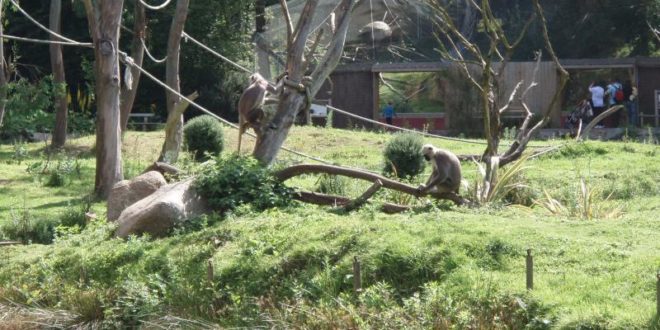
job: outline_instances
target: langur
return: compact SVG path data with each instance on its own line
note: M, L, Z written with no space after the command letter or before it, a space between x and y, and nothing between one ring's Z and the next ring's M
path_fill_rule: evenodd
M252 127L257 135L258 139L260 138L260 130L261 122L264 116L263 104L277 102L277 98L283 87L284 79L280 79L275 87L271 86L268 81L258 73L254 73L250 78L251 84L245 89L240 98L238 103L239 121L238 150L240 152L242 136L248 127ZM274 94L276 98L266 97Z
M461 181L461 166L458 157L453 153L443 149L437 148L430 144L427 144L422 147L422 153L424 157L432 165L432 171L431 175L425 184L420 185L417 190L421 193L426 193L430 191L435 187L433 191L439 193L452 192L458 194Z

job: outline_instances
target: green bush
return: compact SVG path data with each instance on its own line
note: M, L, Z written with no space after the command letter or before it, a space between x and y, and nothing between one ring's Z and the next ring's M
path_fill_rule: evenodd
M230 211L243 204L250 204L257 210L262 210L274 207L282 207L291 204L291 190L275 179L268 170L257 162L254 158L248 156L233 155L224 157L218 157L215 162L202 168L195 180L194 186L201 195L207 198L211 207L221 212Z
M393 174L399 178L404 178L415 177L423 171L425 165L423 156L421 150L423 143L422 138L418 135L410 133L402 133L396 134L393 139L389 141L384 151L384 156L385 166L383 171L386 175Z
M208 115L203 115L189 120L184 127L184 142L189 151L193 152L196 160L203 160L206 158L205 153L215 154L216 155L221 153L224 146L222 125L214 118Z
M11 210L11 221L5 222L0 227L0 232L5 239L16 240L25 243L33 243L48 244L52 243L57 225L59 224L57 220L53 219L35 219L32 214L31 209L24 206L21 208Z

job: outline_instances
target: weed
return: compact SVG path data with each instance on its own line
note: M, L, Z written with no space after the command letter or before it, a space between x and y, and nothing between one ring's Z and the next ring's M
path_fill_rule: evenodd
M13 142L12 147L13 147L12 162L15 162L20 165L28 156L28 151L26 145L21 139L18 140Z

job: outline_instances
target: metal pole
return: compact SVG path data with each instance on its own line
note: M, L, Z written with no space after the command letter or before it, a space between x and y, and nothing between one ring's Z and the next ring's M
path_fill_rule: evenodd
M526 264L526 286L527 290L532 290L533 288L533 258L531 254L532 250L531 249L527 249Z
M362 291L361 278L361 267L360 262L357 257L357 256L354 257L353 266L353 278L354 290L356 294L358 294Z

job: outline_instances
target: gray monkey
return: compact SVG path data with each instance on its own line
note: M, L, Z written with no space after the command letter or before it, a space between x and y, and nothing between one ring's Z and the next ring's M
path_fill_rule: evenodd
M260 136L259 127L264 116L263 104L276 102L279 95L283 88L284 79L281 79L276 86L272 86L258 73L254 73L250 78L251 84L245 89L240 98L238 103L239 121L238 150L240 151L242 138L243 133L250 127L254 128L259 140ZM276 96L274 98L269 96Z
M419 193L426 193L432 190L439 193L450 192L458 194L461 182L461 168L460 161L455 154L447 150L437 148L430 144L425 144L422 148L422 153L424 157L432 165L432 171L431 175L425 184L421 184L418 188Z

